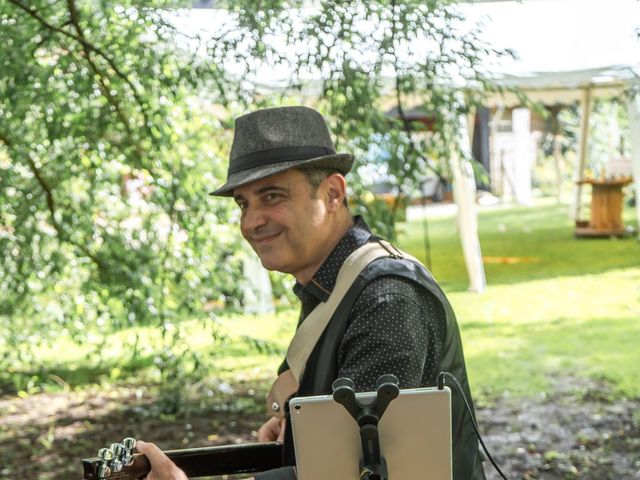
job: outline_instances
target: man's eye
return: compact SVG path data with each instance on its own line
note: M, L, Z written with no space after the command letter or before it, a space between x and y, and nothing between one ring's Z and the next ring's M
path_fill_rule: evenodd
M280 194L276 193L267 193L266 195L265 193L264 199L268 202L272 202L278 200L281 196Z

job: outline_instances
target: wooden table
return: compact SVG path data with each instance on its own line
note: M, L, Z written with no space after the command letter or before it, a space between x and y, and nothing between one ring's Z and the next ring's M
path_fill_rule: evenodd
M579 184L589 184L592 186L591 209L590 219L588 223L583 221L577 221L575 233L576 237L591 236L616 236L625 234L624 225L622 221L622 215L623 195L622 188L632 182L631 177L623 177L619 178L606 180L587 179L576 182Z

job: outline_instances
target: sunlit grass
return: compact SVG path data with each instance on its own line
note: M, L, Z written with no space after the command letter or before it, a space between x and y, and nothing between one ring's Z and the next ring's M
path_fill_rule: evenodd
M528 208L522 207L484 211L479 216L480 236L488 287L482 295L466 292L468 283L454 216L428 219L432 253L432 270L447 292L461 326L470 378L476 395L489 397L509 391L512 395L532 395L548 389L553 377L584 376L610 381L614 394L640 397L640 349L637 345L640 338L640 244L632 238L612 239L576 239L573 234L573 224L568 218L566 205L549 205ZM419 258L425 259L422 221L405 225L406 234L400 237L400 246ZM626 208L624 221L634 225L633 211Z
M492 286L482 295L463 292L452 293L450 297L461 326L468 366L473 388L478 392L491 396L507 391L517 395L538 393L548 388L554 377L582 376L609 380L615 393L636 397L640 396L640 351L637 344L640 337L640 268L630 268L597 274L522 282L518 284Z
M566 275L571 276L600 272L604 270L640 265L640 245L632 238L616 238L578 239L574 238L574 226L568 215L567 205L544 204L528 207L500 208L481 212L479 216L479 230L482 253L486 260L484 266L488 284L493 285L508 283L512 284L539 278L552 278ZM467 289L468 283L455 217L451 215L427 220L432 259L431 270L442 285L449 291ZM421 219L404 225L399 240L400 246L421 260L426 262L426 251L424 237L424 226ZM624 212L626 224L636 226L634 211L628 207Z

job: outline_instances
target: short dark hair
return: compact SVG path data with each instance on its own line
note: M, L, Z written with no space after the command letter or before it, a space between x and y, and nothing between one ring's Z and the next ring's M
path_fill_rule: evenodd
M342 173L335 169L327 168L309 167L311 168L299 168L298 170L304 175L311 187L311 192L313 196L315 196L320 185L327 177L335 173ZM346 193L343 202L343 204L348 207L348 203Z

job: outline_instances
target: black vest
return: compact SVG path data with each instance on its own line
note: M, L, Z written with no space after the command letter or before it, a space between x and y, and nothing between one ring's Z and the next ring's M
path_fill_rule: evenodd
M450 372L458 379L473 411L473 404L469 387L459 329L452 309L445 295L435 280L425 267L410 260L394 257L385 257L375 260L364 269L346 293L310 356L300 382L298 396L332 394L331 385L338 375L337 353L341 341L348 326L347 322L351 309L361 293L369 283L380 276L389 275L399 276L416 282L434 295L439 301L446 315L446 338L439 370ZM451 388L452 406L453 480L481 480L485 479L477 438L463 400L456 388ZM293 441L285 441L286 459L288 464L294 464ZM287 440L291 439L290 422L287 422ZM436 386L436 378L432 378L429 385L419 386Z

